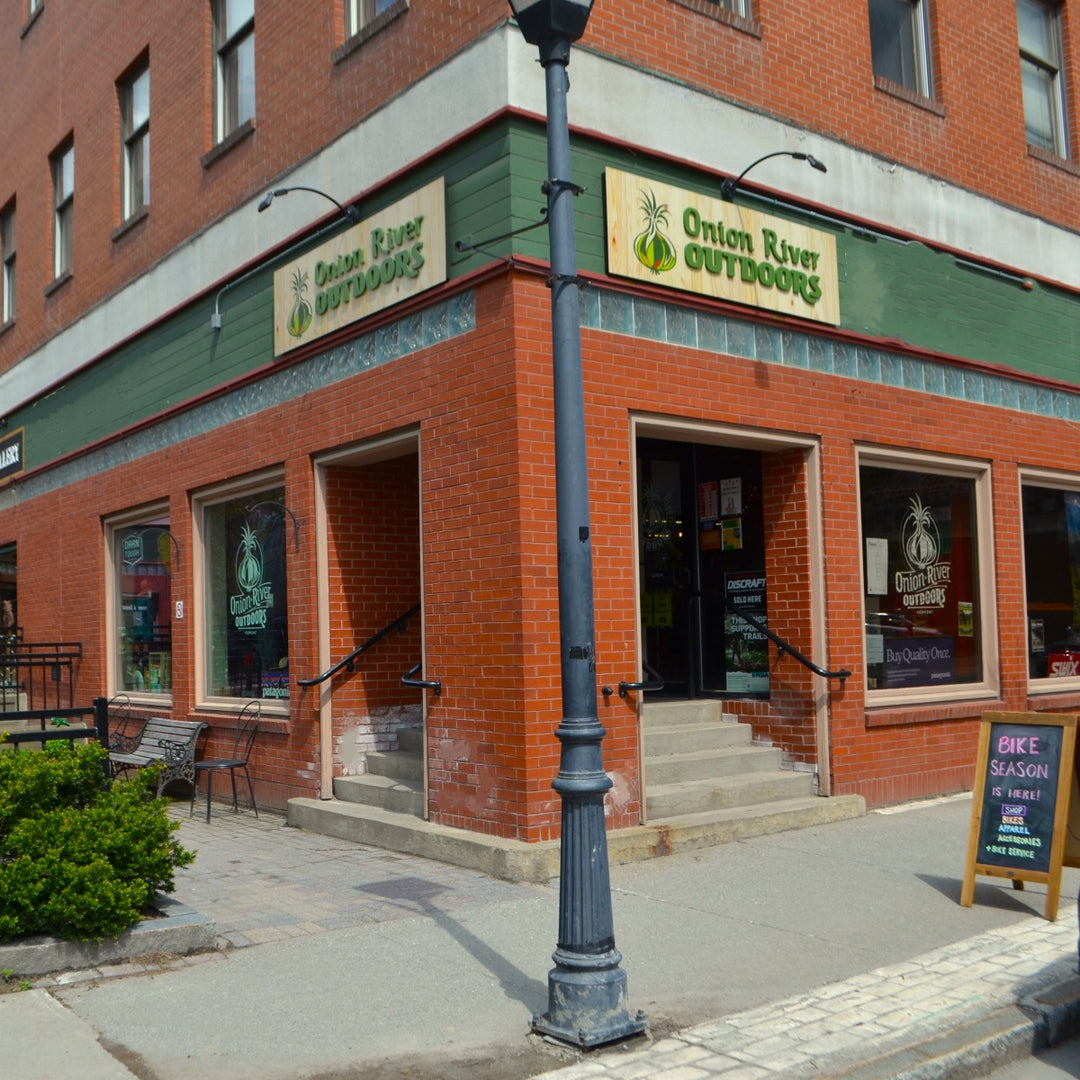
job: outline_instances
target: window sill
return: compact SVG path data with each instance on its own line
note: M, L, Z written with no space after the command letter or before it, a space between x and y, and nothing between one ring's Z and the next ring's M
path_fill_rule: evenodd
M998 698L981 699L913 706L891 706L878 709L868 708L865 715L865 724L867 728L897 727L934 722L980 718L984 711L1001 711L1005 704Z
M46 298L50 297L73 279L73 271L67 270L44 288L44 294Z
M945 110L944 106L932 98L911 89L881 76L875 75L874 80L875 89L891 96L898 98L939 117L945 118Z
M234 730L240 709L249 699L241 699L236 705L226 709L219 709L209 704L197 706L196 711L189 715L188 719L207 723L212 730ZM273 734L288 735L290 727L288 712L267 713L265 707L261 713L259 724L259 734Z
M30 30L35 24L42 14L44 10L44 2L29 17L19 32L20 39L25 37Z
M759 39L763 36L760 22L754 19L737 15L721 7L711 0L672 0L672 1L698 14L709 18Z
M122 240L133 230L149 217L149 208L144 206L129 218L120 224L111 234L111 240L116 243Z
M1075 176L1080 176L1080 166L1065 158L1029 144L1027 150L1029 157Z
M249 119L229 134L204 155L201 161L202 167L205 169L210 167L255 132L255 119Z
M347 40L332 53L332 63L337 64L342 62L373 37L382 31L391 23L406 13L409 9L409 0L397 0Z

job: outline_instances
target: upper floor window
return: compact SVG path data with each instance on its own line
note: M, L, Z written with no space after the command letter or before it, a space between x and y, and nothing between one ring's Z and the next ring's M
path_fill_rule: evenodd
M15 205L13 200L0 214L0 261L2 261L2 274L0 274L0 291L3 295L0 299L0 323L5 324L15 319L16 228Z
M345 0L345 32L347 38L357 34L377 17L394 4L395 0Z
M123 148L122 175L122 204L124 220L128 220L149 203L149 168L150 138L149 127L150 111L149 107L150 89L149 69L145 66L120 86L121 121Z
M214 42L216 63L215 94L215 141L219 142L255 115L254 0L213 0L214 26Z
M1057 7L1037 0L1017 0L1018 31L1027 145L1064 158L1068 152L1065 135L1064 96L1061 66L1061 41Z
M869 15L872 58L874 75L888 80L913 92L927 97L931 96L926 0L869 0Z
M42 6L43 0L28 0L28 14L33 17Z
M54 154L51 161L53 184L54 232L54 278L58 278L71 271L73 251L74 146L70 142Z

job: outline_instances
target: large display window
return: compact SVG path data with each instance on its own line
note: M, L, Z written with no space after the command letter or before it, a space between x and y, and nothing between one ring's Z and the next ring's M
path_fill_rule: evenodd
M207 699L257 698L287 702L289 695L289 672L286 557L288 531L283 486L276 485L236 492L201 504L201 542L204 571L203 593L204 695Z
M1033 692L1051 692L1080 687L1080 478L1064 478L1024 476L1021 485L1028 670Z
M980 526L988 500L988 471L979 468L959 469L940 461L863 455L859 470L865 626L865 668L869 703L956 696L991 688L996 667L988 654L992 648L992 596L987 596L989 528Z
M109 641L113 691L136 696L169 697L172 691L172 596L171 581L174 551L167 510L144 512L134 518L114 520L108 523L111 603Z

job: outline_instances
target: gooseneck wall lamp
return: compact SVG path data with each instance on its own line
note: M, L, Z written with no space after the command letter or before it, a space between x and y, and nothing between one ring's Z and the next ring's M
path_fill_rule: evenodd
M561 798L559 929L553 967L548 976L548 1013L532 1020L535 1032L581 1047L593 1047L638 1034L647 1027L644 1015L629 1016L626 1006L626 977L614 939L604 800L612 782L604 772L601 743L606 732L598 720L594 631L594 606L578 283L572 199L582 191L570 181L570 145L566 102L570 45L584 33L593 0L508 0L527 43L538 46L546 83L548 181L542 186L548 200L552 317L557 555L562 720L555 733L561 744L559 772L552 785Z
M354 224L359 221L360 211L356 206L344 206L336 199L327 193L315 188L303 186L293 186L270 190L258 205L257 209L260 213L268 209L275 197L286 195L294 191L305 191L317 194L330 201Z
M333 203L352 225L360 221L360 210L354 206L345 206L326 192L310 187L298 185L270 190L257 206L257 211L261 213L268 209L275 197L282 196L294 191L306 191L319 195ZM220 310L220 301L224 294L266 268L264 264L252 269L238 278L229 282L220 289L215 298L215 306L211 318L211 329L220 330L222 326L222 318ZM333 222L314 236L303 239L274 258L281 259L290 254L298 248L307 245L329 230L338 227L338 222Z
M762 162L771 158L779 156L788 156L798 160L804 160L813 168L823 173L828 172L824 163L810 154L796 151L777 151L762 156L745 168L737 177L725 179L721 186L721 196L728 201L732 200L743 178L755 167Z

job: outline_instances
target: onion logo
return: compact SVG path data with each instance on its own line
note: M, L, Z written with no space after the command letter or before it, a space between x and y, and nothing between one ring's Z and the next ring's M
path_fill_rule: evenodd
M903 523L901 536L903 548L909 567L915 570L922 570L937 563L941 549L940 535L931 508L923 506L917 494L909 500L910 509Z
M245 523L242 533L241 541L237 548L235 574L238 586L245 592L250 593L262 582L263 572L261 544L251 528Z

